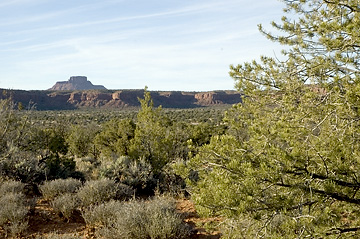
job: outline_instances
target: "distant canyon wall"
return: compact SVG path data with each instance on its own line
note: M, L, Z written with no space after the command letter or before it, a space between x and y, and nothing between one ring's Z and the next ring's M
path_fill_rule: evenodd
M37 110L62 110L88 108L113 108L120 109L141 106L137 98L143 98L144 90L107 90L55 91L36 91L10 90L2 89L3 94L0 97L2 99L11 97L15 103L21 102L23 106L33 105ZM155 106L161 106L165 108L191 108L213 106L218 105L235 104L241 102L241 94L235 91L222 91L200 92L160 91L150 91Z

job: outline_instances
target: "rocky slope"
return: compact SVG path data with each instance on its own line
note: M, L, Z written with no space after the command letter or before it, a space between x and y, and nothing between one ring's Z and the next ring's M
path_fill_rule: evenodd
M69 90L73 91L74 90L89 90L94 89L103 90L107 89L104 86L100 85L93 85L89 80L88 82L87 77L83 76L73 76L67 81L62 81L58 82L51 88L48 90L58 91Z
M140 106L138 98L143 98L144 90L105 90L61 91L35 91L13 90L1 90L7 93L0 95L0 99L11 97L15 103L21 102L25 107L29 105L34 105L37 110L61 110L68 109L91 108L115 108L119 109ZM241 102L241 94L235 91L221 91L201 92L159 91L150 91L155 106L161 106L165 108L190 108L212 106L218 105L233 104Z

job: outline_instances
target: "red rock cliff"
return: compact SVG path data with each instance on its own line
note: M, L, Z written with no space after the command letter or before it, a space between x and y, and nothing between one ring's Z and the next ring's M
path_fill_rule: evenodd
M74 91L35 91L9 90L6 95L1 95L0 98L12 97L15 102L20 102L24 105L28 105L30 101L38 110L50 110L54 109L59 110L66 109L89 108L116 108L137 107L141 106L137 98L143 98L144 90L96 90ZM184 92L176 91L160 92L150 92L155 106L161 105L165 108L187 108L202 107L216 105L241 103L241 94L235 91L223 91L201 92Z

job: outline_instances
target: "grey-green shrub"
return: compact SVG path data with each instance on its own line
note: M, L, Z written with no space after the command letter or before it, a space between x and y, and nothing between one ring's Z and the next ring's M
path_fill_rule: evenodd
M89 209L84 215L85 221L93 226L100 226L101 228L97 233L99 237L107 239L148 239L177 239L188 238L191 233L191 228L185 223L183 221L180 214L176 212L176 210L174 202L166 198L156 198L149 201L134 201L118 203L119 202L111 202L94 207L92 213Z
M10 234L14 235L18 234L22 232L27 228L28 224L28 219L27 215L29 211L27 206L25 197L23 193L18 193L10 192L0 196L0 227L4 230L6 234L10 233Z
M125 199L131 197L133 191L127 186L122 184L116 183L112 180L108 179L103 179L99 180L95 180L87 181L84 186L79 189L77 195L81 203L80 207L84 208L88 207L92 205L97 205L103 203L112 199Z
M24 184L21 182L13 180L8 180L10 181L5 181L1 183L0 184L0 196L9 193L23 193L24 191Z
M82 215L84 219L87 226L88 227L93 228L97 227L98 228L106 226L109 221L109 218L113 218L117 216L118 213L122 206L123 202L119 201L112 200L107 202L96 205L91 206L82 211Z
M70 178L66 178L68 179L59 179L43 182L45 183L40 186L40 191L45 199L48 200L52 200L57 197L66 193L75 193L82 185L81 181L76 179Z
M121 183L117 183L117 190L116 199L119 200L127 200L134 196L134 189L133 189L129 186Z
M83 174L85 180L92 180L97 178L97 168L98 164L99 164L97 160L91 157L85 157L81 158L76 158L74 159L76 163L76 170Z
M60 213L69 221L74 212L77 208L79 205L79 200L76 194L66 193L55 198L51 201L51 205L54 211L58 213Z
M184 223L180 214L176 210L175 201L172 199L159 197L152 200L148 203L146 202L142 202L145 207L145 212L147 219L146 227L146 231L150 238L156 238L161 239L172 238L177 239L184 238L188 238L191 232L190 226ZM135 213L138 209L135 204L134 206ZM141 236L135 232L132 232L134 235Z

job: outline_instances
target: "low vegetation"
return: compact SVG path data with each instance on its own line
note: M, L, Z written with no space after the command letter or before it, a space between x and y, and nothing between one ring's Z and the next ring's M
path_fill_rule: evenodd
M40 191L42 195L45 200L52 200L57 197L61 196L67 193L73 193L77 192L82 185L82 183L80 180L72 178L68 178L66 179L58 179L50 181L46 181L41 185L39 187Z
M56 216L66 223L84 220L88 230L95 230L95 234L100 238L141 238L145 235L149 238L188 238L192 232L191 227L185 223L181 215L175 209L174 202L161 196L153 198L155 194L163 194L178 196L186 194L184 179L177 175L172 167L175 161L187 159L196 152L195 148L209 141L211 134L223 133L224 128L218 129L216 121L205 123L200 119L192 119L190 125L187 118L175 120L169 118L173 113L182 114L180 110L164 112L161 108L154 108L149 93L145 91L144 99L140 99L141 107L135 118L113 118L103 123L82 121L68 122L61 116L50 121L40 115L44 112L18 110L10 99L0 101L2 113L0 116L1 132L4 137L1 141L0 162L1 187L0 236L19 238L32 229L27 226L32 225L33 217L44 217L34 214L35 203L48 205ZM55 233L48 235L48 238L72 238L76 235L60 235ZM211 118L212 111L203 111L211 114L207 118ZM38 238L43 238L39 233Z
M174 202L169 199L161 197L156 197L156 198L146 201L133 200L125 202L112 201L92 207L85 211L83 215L86 222L89 226L97 227L101 229L96 234L101 238L106 238L113 239L118 238L129 239L152 238L157 238L161 239L172 238L176 239L187 238L191 235L191 230L190 226L183 222L180 214L176 210Z
M4 231L5 236L15 236L23 232L27 229L28 223L28 215L30 206L27 200L23 191L24 187L22 183L14 181L5 181L0 184L0 226Z

